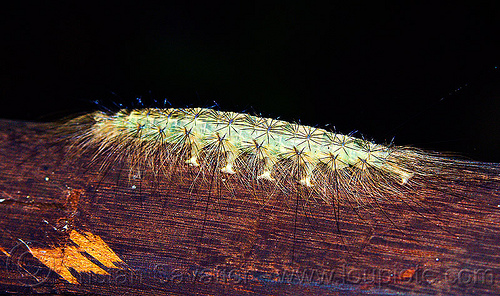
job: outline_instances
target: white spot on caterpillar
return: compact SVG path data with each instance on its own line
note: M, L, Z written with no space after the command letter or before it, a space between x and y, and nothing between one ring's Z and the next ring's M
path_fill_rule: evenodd
M275 181L275 179L271 177L271 172L269 171L265 171L265 172L257 177L257 179L264 179L270 181Z
M201 165L199 164L196 156L194 156L185 161L185 163L191 166L194 166L197 167Z
M233 165L230 163L228 163L225 167L221 169L222 172L230 174L234 174L236 173L233 169Z
M304 178L299 181L300 184L308 187L312 187L314 185L311 182L311 178L308 176Z

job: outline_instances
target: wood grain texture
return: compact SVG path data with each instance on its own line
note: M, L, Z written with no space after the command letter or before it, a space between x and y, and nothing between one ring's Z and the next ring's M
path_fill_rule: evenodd
M452 200L437 192L419 192L418 197L426 207L418 213L401 203L385 202L379 206L367 205L358 209L341 208L338 220L332 207L322 202L307 202L294 196L272 195L243 188L228 177L224 184L210 184L210 176L192 186L195 172L185 169L167 179L163 176L146 176L140 179L130 179L126 165L116 163L105 172L99 171L98 165L88 166L91 160L89 154L69 159L63 142L54 141L50 133L51 125L0 120L0 290L18 293L62 293L116 295L178 294L183 295L328 295L373 293L378 294L500 294L500 236L499 188L493 188L485 193ZM41 254L51 253L56 263L66 268L71 276L63 277L60 270L34 255L36 250Z

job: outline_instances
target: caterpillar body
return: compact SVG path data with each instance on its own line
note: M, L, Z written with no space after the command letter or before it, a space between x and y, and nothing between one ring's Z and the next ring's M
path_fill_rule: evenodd
M263 184L276 188L286 196L291 192L290 188L308 192L307 199L321 200L334 206L346 202L357 205L381 199L402 200L406 203L417 202L413 198L420 190L433 190L447 195L464 197L470 193L487 190L498 185L499 165L451 158L432 152L423 151L415 148L376 144L367 140L319 128L241 113L220 111L204 108L148 108L122 111L112 114L99 111L78 117L66 123L63 128L69 133L72 144L79 151L93 151L95 160L103 160L102 167L118 161L125 161L129 166L131 176L141 176L147 171L169 178L180 166L190 167L198 172L199 176L209 175L220 180L233 175L245 186L253 187Z

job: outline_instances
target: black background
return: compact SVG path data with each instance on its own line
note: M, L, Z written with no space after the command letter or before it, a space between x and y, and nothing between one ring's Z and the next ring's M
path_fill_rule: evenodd
M92 6L86 2L69 3L61 2L34 5L22 4L2 8L0 14L0 79L1 117L22 120L52 120L72 114L96 109L92 101L98 100L106 107L116 109L115 104L121 103L128 107L135 107L139 96L149 106L154 98L162 102L166 97L175 107L194 106L212 106L216 101L222 110L259 112L265 115L322 127L329 124L344 133L356 130L379 143L390 141L394 136L396 144L458 153L479 160L500 162L500 121L498 117L500 104L500 37L499 25L500 10L495 1L475 1L467 5L448 2L391 3L379 1L373 3L335 2L325 5L306 2L287 2L280 5L265 3L192 3L137 6L121 3Z

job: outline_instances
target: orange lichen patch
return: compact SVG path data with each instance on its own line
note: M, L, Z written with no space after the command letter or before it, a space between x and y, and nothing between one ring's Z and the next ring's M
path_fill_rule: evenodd
M70 234L70 239L79 246L80 251L84 251L96 259L105 266L109 268L119 268L113 263L123 262L100 237L89 232L84 232L84 234L81 234L74 230Z
M67 281L73 284L79 284L78 280L71 274L70 269L73 269L79 273L85 272L103 275L109 275L109 273L94 263L82 254L85 252L97 260L105 266L109 268L119 268L113 263L123 262L100 237L88 232L81 234L74 230L70 234L70 239L78 246L69 245L51 248L29 248L31 254L46 266L55 272ZM1 247L0 250L8 254Z
M8 257L12 256L4 249L5 248L0 247L0 252L1 252L7 256Z
M72 268L78 272L91 272L98 274L107 275L108 273L81 254L79 248L72 246L68 246L64 247L57 247L52 249L48 248L30 248L31 254L41 262L69 282L74 284L78 284L77 279L71 274L69 269Z
M404 271L399 275L398 279L409 279L413 277L416 271L417 270L410 268L412 269L408 269Z
M78 208L78 204L80 199L80 197L83 193L83 190L79 189L69 189L67 193L65 206L71 213L75 213L76 212Z

